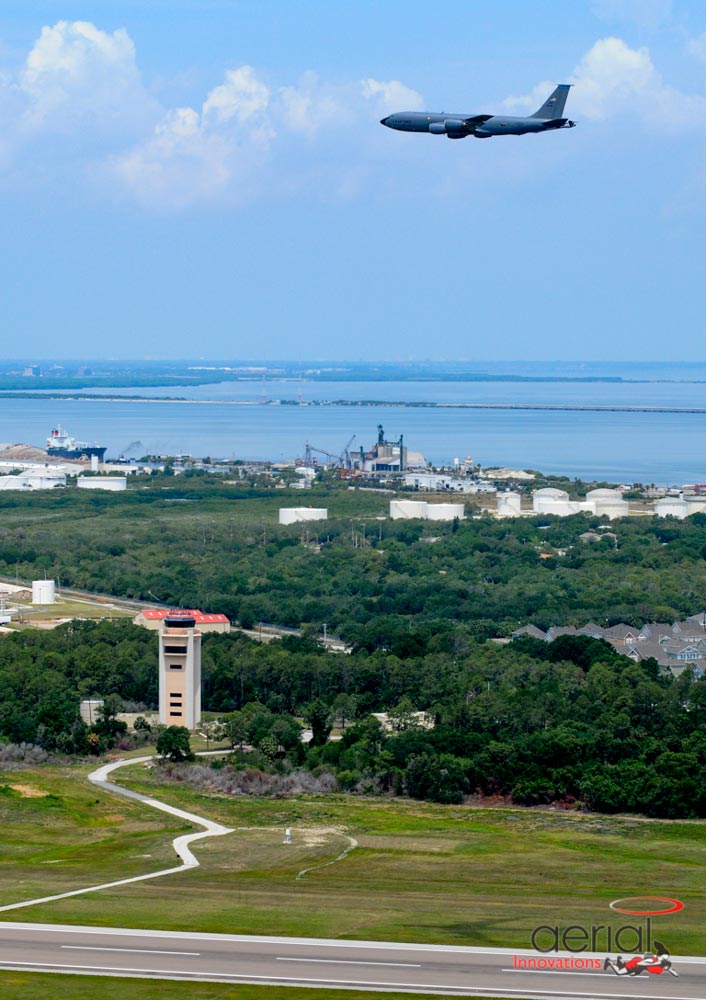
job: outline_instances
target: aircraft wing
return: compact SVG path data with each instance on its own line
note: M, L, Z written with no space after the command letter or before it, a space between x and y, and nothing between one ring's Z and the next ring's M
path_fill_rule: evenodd
M479 126L483 124L493 117L493 115L486 115L482 114L463 119L467 125L474 126Z

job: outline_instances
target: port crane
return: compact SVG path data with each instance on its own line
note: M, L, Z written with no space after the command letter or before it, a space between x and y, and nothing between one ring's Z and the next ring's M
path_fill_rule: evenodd
M335 462L338 467L350 469L352 464L350 452L350 448L356 437L354 433L340 454L335 454L327 450L316 447L307 442L305 448L304 462L305 466L310 467L317 463L313 453L324 455Z

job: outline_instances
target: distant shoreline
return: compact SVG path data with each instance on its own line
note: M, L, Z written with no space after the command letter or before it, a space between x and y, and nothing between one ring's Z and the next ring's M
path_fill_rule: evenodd
M479 410L516 411L583 412L676 414L706 414L706 407L679 407L642 405L580 404L507 403L473 402L452 402L368 400L319 400L303 402L296 400L281 400L264 402L256 400L189 399L182 397L121 396L59 393L0 393L0 398L56 400L88 402L171 404L206 406L290 407L405 408Z

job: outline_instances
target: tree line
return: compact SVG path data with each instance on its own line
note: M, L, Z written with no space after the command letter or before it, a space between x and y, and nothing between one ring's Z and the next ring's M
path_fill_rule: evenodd
M469 627L459 623L398 651L360 648L350 655L331 653L306 635L259 645L239 633L206 635L203 641L204 708L216 715L233 748L232 766L272 773L294 768L333 775L341 789L355 793L400 794L443 802L460 802L468 795L499 796L522 805L561 802L606 811L632 811L670 818L706 815L706 682L686 670L678 679L662 671L654 660L636 664L599 639L565 636L551 644L525 637L503 646L477 637ZM123 735L113 715L122 702L135 709L156 707L157 635L124 621L72 622L49 632L18 632L0 641L0 683L5 694L0 710L0 737L7 741L35 743L51 751L82 754L103 747ZM77 720L80 697L106 696L111 710L98 726L99 748L89 746L90 731ZM304 745L299 737L304 724L312 729L311 743ZM373 712L389 714L387 728L372 716ZM340 731L341 739L330 740L332 726ZM426 712L427 723L418 721L417 711Z

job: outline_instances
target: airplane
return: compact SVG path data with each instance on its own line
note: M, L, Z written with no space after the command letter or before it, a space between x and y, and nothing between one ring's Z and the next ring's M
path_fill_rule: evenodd
M517 117L484 114L469 116L458 114L422 112L401 112L391 114L381 120L381 124L394 130L414 132L427 132L437 135L445 135L450 139L460 139L470 136L481 139L504 135L520 135L575 127L575 122L562 116L571 85L560 84L540 108L530 117Z

